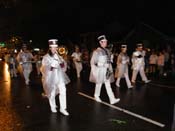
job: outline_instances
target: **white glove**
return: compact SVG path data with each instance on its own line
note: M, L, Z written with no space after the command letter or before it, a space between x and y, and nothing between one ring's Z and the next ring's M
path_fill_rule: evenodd
M140 53L139 52L135 52L133 53L134 57L136 57L140 55Z
M122 61L122 64L126 64L127 61Z
M55 68L59 66L59 65L58 61L54 60L53 60L51 64L51 67L55 67Z
M99 67L103 67L104 65L104 63L98 62L97 65Z
M122 61L122 65L123 64L129 63L129 60L126 60Z
M109 68L110 65L108 64L104 64L104 67Z

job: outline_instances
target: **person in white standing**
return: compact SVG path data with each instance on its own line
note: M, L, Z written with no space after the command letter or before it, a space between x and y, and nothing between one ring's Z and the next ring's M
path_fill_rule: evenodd
M132 69L133 69L131 82L134 84L135 84L136 78L139 71L140 74L143 82L144 81L145 83L149 83L151 81L149 80L148 80L145 74L145 70L144 72L145 66L145 59L144 61L145 51L143 49L143 45L144 44L140 43L136 45L138 46L137 47L135 52L133 52L132 59Z
M121 45L121 51L117 59L117 68L118 72L117 70L118 74L117 75L116 86L120 87L120 81L123 76L124 76L126 81L127 85L128 88L132 88L133 86L132 87L131 83L129 79L128 70L128 65L130 61L129 57L126 52L127 52L127 45Z
M67 67L66 66L64 59L57 53L57 48L58 46L57 41L59 40L55 39L51 39L47 42L49 42L49 50L47 54L43 56L41 69L42 77L42 81L44 92L47 97L49 100L50 107L52 112L55 113L57 112L56 98L56 97L59 93L60 111L63 115L64 115L68 116L69 114L66 109L67 108L66 95L66 84L67 84L71 81L65 72Z
M90 62L91 66L91 70L90 74L89 81L94 83L96 84L95 89L94 95L95 99L97 102L101 102L100 95L102 84L105 84L105 89L106 87L107 94L109 98L110 104L114 104L120 101L120 98L115 98L114 94L111 87L111 83L114 82L114 76L112 67L111 62L111 58L109 50L105 47L107 47L107 40L105 35L102 35L98 37L99 47L95 50L93 52Z
M81 58L82 54L80 51L79 47L77 46L75 46L75 52L73 52L71 56L73 59L73 61L75 66L77 77L78 78L80 78L80 74L82 70L82 62Z
M150 68L149 73L153 75L155 75L156 71L156 69L157 61L158 57L155 51L152 51L152 52L149 58L149 64Z
M32 70L32 65L31 60L32 62L33 57L32 53L28 50L27 49L27 45L25 44L23 44L22 49L18 54L17 56L17 60L21 66L22 68L22 72L24 76L26 86L27 85L29 85L29 76Z

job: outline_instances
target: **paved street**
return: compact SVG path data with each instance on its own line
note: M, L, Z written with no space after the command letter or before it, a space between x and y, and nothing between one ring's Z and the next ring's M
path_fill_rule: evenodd
M33 71L30 78L31 82L29 86L26 86L22 77L20 75L16 78L10 79L9 72L8 74L7 66L1 62L2 72L3 74L0 78L0 131L171 131L171 129L173 118L173 109L175 101L175 86L171 79L169 82L165 79L159 81L155 80L148 84L143 84L142 82L138 81L135 88L131 90L127 89L125 82L122 78L121 83L121 87L119 88L112 84L112 88L114 92L116 97L120 97L121 101L114 105L110 105L106 92L104 87L102 87L101 98L104 101L100 104L93 100L94 84L88 82L88 71L83 71L80 79L75 78L74 70L69 71L68 74L72 82L67 86L67 99L68 111L70 114L70 116L63 116L58 112L55 114L51 113L50 110L49 104L47 99L40 94L43 92L41 81L41 77L36 76L35 68ZM58 98L57 103L59 107Z

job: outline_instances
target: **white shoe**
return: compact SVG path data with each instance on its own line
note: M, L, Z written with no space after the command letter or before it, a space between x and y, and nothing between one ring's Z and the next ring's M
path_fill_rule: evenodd
M147 80L147 81L144 82L147 83L151 82L151 80Z
M66 110L60 109L60 111L63 115L68 116L69 116L69 114Z
M130 89L134 87L135 86L130 85L132 86L127 87Z
M100 98L97 96L95 96L95 100L98 102L102 102Z
M42 97L46 98L48 96L44 93L40 94L42 95Z
M120 100L120 98L114 98L111 102L110 100L110 104L115 104L119 102Z
M116 83L116 86L119 87L120 87L120 85Z
M54 114L55 113L57 112L56 108L51 108L51 110Z
M28 85L29 85L29 81L25 81L25 84Z

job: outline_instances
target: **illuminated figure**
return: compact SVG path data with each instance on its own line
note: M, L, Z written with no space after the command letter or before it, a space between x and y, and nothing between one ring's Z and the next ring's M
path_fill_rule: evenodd
M32 62L31 64L33 57L32 53L28 50L27 49L27 45L25 44L23 44L21 52L18 53L17 58L18 61L22 68L22 72L25 79L26 86L27 85L29 85L29 76L32 70Z
M107 47L107 40L105 36L106 35L103 35L98 37L99 45L99 47L95 50L93 52L90 63L91 64L91 68L90 79L89 77L90 82L92 82L96 84L95 89L94 95L95 99L97 102L101 102L100 95L101 89L103 82L105 85L105 89L106 87L107 94L109 98L110 104L114 104L120 101L120 99L119 98L115 98L111 87L111 83L114 82L114 76L112 67L111 62L111 56L109 50L105 47Z
M151 81L149 80L148 80L145 74L145 70L144 72L145 66L145 61L144 59L145 55L145 51L143 50L143 46L140 42L138 45L137 43L137 47L135 52L133 52L132 59L132 69L133 69L131 82L134 84L135 84L136 78L139 71L140 74L142 79L145 83L149 83Z
M66 83L67 85L70 81L70 80L66 74L65 71L67 71L63 68L66 68L64 59L58 54L57 49L58 48L57 39L51 39L47 42L49 42L49 50L47 54L43 57L42 62L41 70L42 76L42 82L45 94L49 100L50 107L52 112L55 113L57 112L57 107L55 98L59 93L60 111L63 115L64 115L68 116L69 114L66 109L67 108L66 95Z
M127 45L121 45L121 51L117 59L117 79L116 84L119 88L120 86L120 81L123 76L124 76L126 81L127 85L128 88L132 88L134 86L132 86L130 81L129 78L128 71L128 67L129 61L130 61L128 56L126 52L127 50Z

